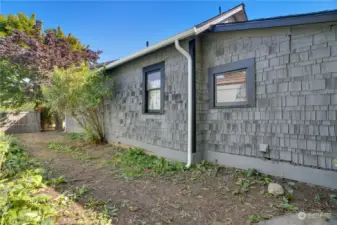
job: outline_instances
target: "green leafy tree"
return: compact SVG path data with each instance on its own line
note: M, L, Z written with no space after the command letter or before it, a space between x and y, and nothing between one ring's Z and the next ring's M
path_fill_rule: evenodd
M0 108L18 108L24 104L37 103L41 102L41 93L39 85L37 85L39 82L35 80L39 77L34 70L30 70L23 66L17 64L13 64L9 61L5 59L0 59L0 75L1 73L0 85L1 89L0 94Z
M36 35L41 36L43 35L42 28L42 22L36 19L36 15L32 13L30 17L18 11L17 15L10 14L6 17L5 15L0 14L0 37L6 37L12 35L16 32L22 32L32 37L36 37ZM83 45L78 38L77 38L70 33L66 36L60 26L58 26L57 29L46 29L44 33L46 34L48 33L52 34L56 37L64 40L69 43L73 50L82 50L90 47L87 45Z
M104 75L104 70L92 69L87 65L83 65L80 67L73 67L66 69L55 69L52 75L52 85L48 87L43 87L43 93L47 102L51 109L59 114L67 115L73 117L86 132L90 139L96 142L106 142L105 137L103 121L104 119L104 97L108 96L108 97L112 96L111 88L113 83Z
M74 50L82 50L86 48L89 48L89 46L85 46L81 43L79 39L74 36L70 33L69 32L68 36L65 35L60 26L59 25L57 29L48 29L44 32L49 33L50 33L54 34L56 38L60 38L66 40L71 46L73 51Z
M42 98L40 85L50 84L51 78L51 74L55 67L66 69L74 65L79 66L83 63L94 65L99 57L100 51L94 51L83 45L77 38L70 34L67 37L59 26L57 29L48 29L42 33L42 22L37 21L34 13L29 17L22 13L16 15L7 15L9 16L0 15L0 108L17 108L21 105L28 102L34 102L39 103Z
M19 31L24 32L31 35L33 34L35 30L36 20L36 15L34 14L33 13L30 17L20 12L15 15L10 14L6 17L5 15L0 15L0 37L3 37L11 35L15 31Z

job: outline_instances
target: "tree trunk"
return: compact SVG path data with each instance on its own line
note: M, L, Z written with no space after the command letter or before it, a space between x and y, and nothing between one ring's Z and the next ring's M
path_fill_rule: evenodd
M54 114L55 122L55 130L58 131L63 131L63 127L62 124L63 126L63 121L61 117L56 113Z

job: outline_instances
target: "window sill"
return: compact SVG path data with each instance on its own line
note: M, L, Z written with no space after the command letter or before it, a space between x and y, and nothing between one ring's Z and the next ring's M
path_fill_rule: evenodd
M145 112L142 114L147 115L161 115L165 114L161 111L157 111L159 112Z
M254 107L254 105L252 105L247 102L235 102L231 103L223 103L216 105L211 105L211 109L215 109L228 108L243 108Z

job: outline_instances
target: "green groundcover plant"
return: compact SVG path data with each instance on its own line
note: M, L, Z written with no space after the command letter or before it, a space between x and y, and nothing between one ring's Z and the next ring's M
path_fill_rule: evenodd
M55 206L50 202L52 197L43 193L43 188L46 187L43 180L43 170L39 168L39 163L33 160L29 160L24 152L22 147L18 140L10 136L6 136L0 133L0 225L20 225L24 224L35 225L47 225L54 224L57 219L57 212Z

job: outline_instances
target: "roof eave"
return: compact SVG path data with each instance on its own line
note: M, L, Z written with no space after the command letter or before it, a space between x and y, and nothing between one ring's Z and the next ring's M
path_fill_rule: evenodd
M118 66L123 64L129 61L145 55L174 43L175 40L180 40L197 35L203 32L208 30L210 27L219 22L234 15L239 12L245 9L243 4L240 5L230 10L222 16L206 24L201 27L193 27L183 32L171 37L167 39L145 48L135 53L118 60L115 61L111 63L106 66L106 69L111 69Z
M268 19L256 21L251 21L236 23L221 24L215 25L209 30L212 32L219 32L234 31L264 28L279 27L288 26L319 23L337 21L337 10L326 12L322 13L301 15L272 19Z

